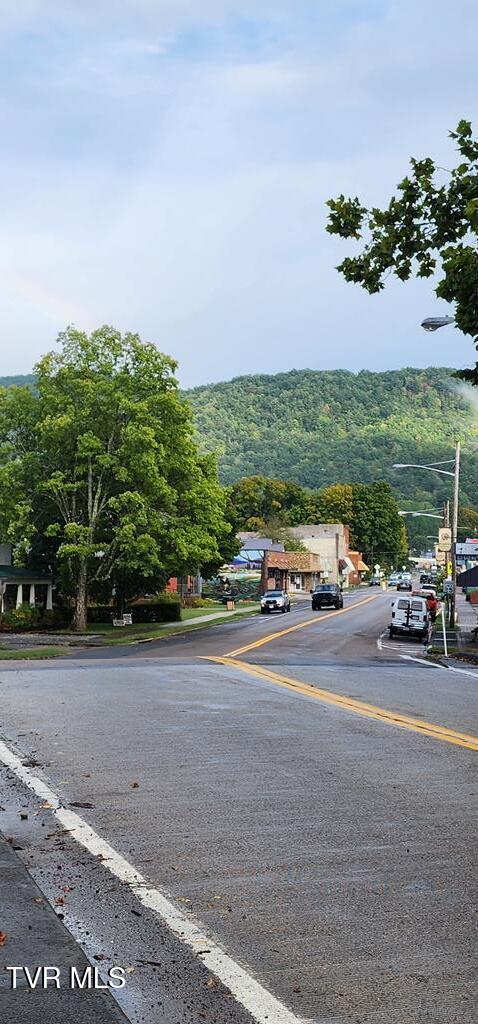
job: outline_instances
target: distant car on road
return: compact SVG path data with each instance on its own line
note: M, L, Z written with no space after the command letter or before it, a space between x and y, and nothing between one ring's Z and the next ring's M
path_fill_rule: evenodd
M312 593L312 609L317 610L327 606L333 606L336 608L343 608L343 598L342 593L338 584L331 583L318 585Z
M411 578L409 579L402 577L398 582L396 587L397 591L412 591L412 583Z
M265 614L277 611L279 611L283 613L290 612L291 608L289 595L282 589L268 591L261 597L261 614Z
M374 576L370 577L369 581L369 585L370 587L375 586L380 586L381 584L381 580L380 576Z
M392 573L389 578L388 582L388 586L391 587L396 587L401 577L399 573Z

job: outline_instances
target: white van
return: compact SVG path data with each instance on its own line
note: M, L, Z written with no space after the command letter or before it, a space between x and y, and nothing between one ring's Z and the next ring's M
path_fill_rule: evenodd
M396 634L405 634L415 636L422 639L428 639L430 628L430 618L425 598L417 596L399 596L392 603L391 622L389 628L389 634L391 638Z

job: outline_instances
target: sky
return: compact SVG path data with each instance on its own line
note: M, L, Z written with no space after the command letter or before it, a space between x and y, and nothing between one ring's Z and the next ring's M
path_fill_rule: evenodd
M446 168L456 160L448 132L464 117L474 121L478 84L476 0L299 0L51 0L0 0L0 375L28 372L68 322L89 331L106 322L136 332L178 360L183 387L255 372L272 373L293 368L376 370L435 364L461 366L474 362L472 342L450 327L429 335L418 326L425 315L451 312L435 298L432 282L389 282L384 293L374 297L343 281L334 266L354 247L325 233L326 199L344 192L375 206L387 200L406 172L409 156L432 155Z

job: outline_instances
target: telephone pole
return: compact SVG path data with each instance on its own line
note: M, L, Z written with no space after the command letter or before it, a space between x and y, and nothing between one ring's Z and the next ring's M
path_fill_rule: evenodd
M455 446L454 486L453 503L452 534L452 555L451 559L452 567L452 598L449 617L450 627L454 628L456 615L456 548L458 528L459 485L460 467L460 441L457 440Z

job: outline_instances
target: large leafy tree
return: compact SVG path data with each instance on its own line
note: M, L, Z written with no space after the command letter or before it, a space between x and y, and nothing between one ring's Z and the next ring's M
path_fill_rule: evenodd
M193 572L206 564L219 564L231 530L225 516L226 495L218 483L213 456L199 454L194 438L190 409L179 395L173 360L133 334L122 335L107 325L89 335L69 327L59 338L60 351L43 356L36 368L36 389L7 388L0 391L0 534L14 542L17 557L27 562L34 555L59 568L63 590L73 597L75 629L86 628L88 594L117 584L128 592L151 590L173 573Z
M460 506L458 512L458 538L459 542L464 542L468 538L474 538L478 537L478 510L474 508L465 506Z
M458 165L447 173L429 157L411 161L411 172L399 184L387 207L383 209L365 207L358 197L348 199L343 195L328 201L330 212L327 230L344 238L363 241L361 253L345 258L338 268L347 281L358 283L371 294L381 290L387 277L391 274L404 281L413 276L425 278L438 274L436 295L454 305L454 316L457 327L471 336L478 348L478 140L474 138L471 123L463 119L449 136L455 140L460 156ZM460 374L478 384L478 365Z
M275 531L310 520L315 512L315 505L312 493L299 485L285 480L256 475L239 479L229 490L230 500L236 524L239 529L264 530L269 524L270 530Z
M399 507L388 483L380 481L369 484L337 484L323 489L318 495L318 506L322 522L342 522L350 527L350 542L352 547L361 550L372 565L377 562L387 566L397 566L407 555L407 538L405 526L402 518L399 514Z

